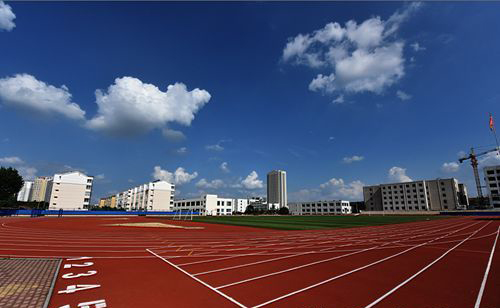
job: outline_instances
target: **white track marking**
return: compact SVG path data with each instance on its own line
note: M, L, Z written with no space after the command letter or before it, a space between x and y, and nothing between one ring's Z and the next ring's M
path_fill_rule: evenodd
M403 251L376 261L369 264L355 269L341 274L309 286L289 293L268 301L252 307L252 308L256 308L261 307L294 295L308 290L327 283L338 279L351 274L362 270L377 264L381 263L410 251L434 241L435 240L433 240L426 242L405 250ZM446 234L435 239L436 240L447 236ZM452 231L450 234L457 232L463 229ZM464 228L464 229L472 226L470 225ZM484 228L484 226L478 230ZM478 223L471 225L473 226Z
M480 306L483 294L486 284L491 265L497 242L500 231L500 227L498 227L497 230L496 237L493 245L491 251L489 259L484 275L478 295L475 304L474 308L479 308Z
M429 264L407 279L382 296L365 307L366 308L370 308L376 305L383 300L405 285L419 275L425 271L438 262L442 259L452 251L461 245L478 232L491 223L491 221L490 221L479 229L448 250Z
M246 306L237 301L231 297L217 290L211 286L196 277L195 277L178 266L167 260L159 255L148 249L145 250L147 251L158 258L170 265L176 269L187 275L196 281L200 283L211 290L222 296L240 307L244 308L248 308Z
M407 239L402 239L398 241L391 242L376 246L337 256L313 262L290 268L284 270L278 271L263 275L254 277L223 285L216 287L216 289L220 289L256 280L265 278L276 275L311 266L318 264L327 262L350 256L356 254L376 249L380 247L409 239L408 237ZM431 242L462 230L468 228L477 224L476 222L475 224L469 225L461 229L456 230L452 232L437 238L434 238ZM425 242L425 243L413 246L402 253L409 251L426 244L430 242ZM422 236L420 235L416 235L409 238L412 238Z

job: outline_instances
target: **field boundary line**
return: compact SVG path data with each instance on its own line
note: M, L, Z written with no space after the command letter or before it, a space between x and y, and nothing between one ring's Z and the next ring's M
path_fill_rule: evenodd
M233 298L218 290L201 280L196 277L195 277L186 271L159 255L149 249L146 249L149 253L155 256L169 265L185 274L194 280L198 282L213 291L232 302L240 307L244 308L248 307L244 305L234 299Z
M491 266L498 238L500 231L500 225L497 229L496 236L494 243L492 247L489 259L484 275L478 295L475 304L474 308L479 308L480 306L483 294L486 284Z

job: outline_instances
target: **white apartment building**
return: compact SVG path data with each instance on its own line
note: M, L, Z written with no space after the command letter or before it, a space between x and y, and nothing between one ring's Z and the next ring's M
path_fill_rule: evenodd
M288 205L289 210L291 215L344 215L352 213L352 209L349 201L341 200L328 200L326 201L298 202L290 203Z
M24 181L24 183L20 191L18 192L17 197L17 201L20 201L27 202L29 199L30 194L32 189L33 183L32 181Z
M457 180L453 178L447 179L426 180L400 183L383 184L379 185L363 187L363 192L366 211L427 211L456 210L465 209L468 202L463 199L467 199L465 186L460 188Z
M495 165L497 166L492 166L484 167L483 171L484 173L490 204L493 208L500 208L500 165Z
M144 211L171 211L174 203L175 185L165 181L156 180L158 181L146 183L129 189L120 193L116 194L116 206L131 211L143 210Z
M36 177L36 178L33 185L30 196L29 201L43 202L44 201L49 202L47 191L47 189L50 184L48 184L52 181L52 177Z
M93 176L88 176L81 172L77 171L70 172L59 174L55 174L52 181L48 182L48 186L47 191L49 194L48 198L49 202L49 210L57 210L61 209L66 210L80 210L88 208L90 202L92 190L93 180Z
M216 195L212 194L206 194L198 198L186 199L178 200L174 201L174 211L191 211L200 212L201 215L231 215L234 210L235 205L238 201L232 198L221 198Z
M270 209L278 209L282 207L286 207L288 203L287 202L286 172L282 170L273 170L267 174L267 201Z

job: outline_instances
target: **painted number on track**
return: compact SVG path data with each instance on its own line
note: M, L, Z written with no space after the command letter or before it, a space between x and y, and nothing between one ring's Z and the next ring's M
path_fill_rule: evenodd
M105 300L97 300L95 301L79 303L78 306L80 308L106 308L107 306ZM60 308L71 308L71 306L69 305L65 305L63 306L58 307Z
M94 275L98 272L97 271L91 270L89 271L86 272L88 273L81 273L77 274L69 273L62 275L62 278L65 279L71 279L81 277L86 277Z
M86 267L94 265L94 263L92 262L85 262L82 264L65 264L64 267L66 269L74 267Z
M70 285L64 290L62 290L58 291L58 294L67 294L74 293L78 291L81 291L91 289L98 288L101 286L99 285L91 285L83 284L80 284L76 285Z

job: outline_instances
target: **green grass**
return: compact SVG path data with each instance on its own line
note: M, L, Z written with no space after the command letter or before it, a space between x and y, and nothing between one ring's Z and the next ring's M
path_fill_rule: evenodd
M318 229L341 228L381 225L440 219L445 218L442 216L435 215L431 216L206 216L194 217L193 221L208 223L222 224L263 228L267 228L285 230L299 230Z

